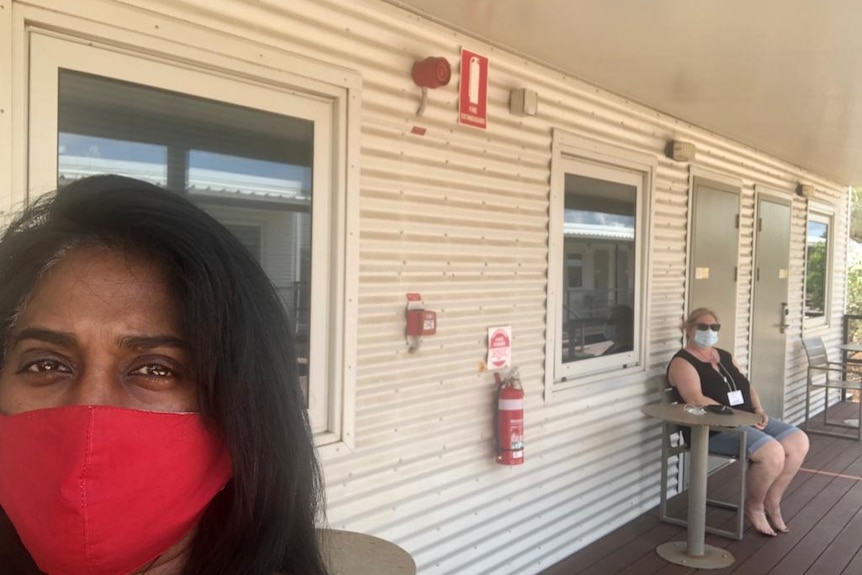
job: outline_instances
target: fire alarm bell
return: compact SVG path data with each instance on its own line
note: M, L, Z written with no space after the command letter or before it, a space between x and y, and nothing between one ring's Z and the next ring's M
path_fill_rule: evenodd
M429 57L423 60L415 62L412 71L412 76L415 83L421 87L435 89L448 84L451 78L451 66L445 58L441 57Z
M448 85L451 79L451 67L448 61L443 57L428 57L423 60L415 62L411 74L414 81L422 90L422 94L417 112L418 117L423 115L426 105L428 90L437 88Z

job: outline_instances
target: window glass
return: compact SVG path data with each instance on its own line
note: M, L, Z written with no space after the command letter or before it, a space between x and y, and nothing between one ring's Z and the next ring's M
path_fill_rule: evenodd
M813 214L807 225L806 248L805 306L805 318L825 318L828 301L829 256L830 248L830 222L828 217Z
M310 291L310 253L311 237L310 190L311 168L191 150L188 155L188 192L192 199L232 231L261 263L271 279L295 329L298 355L303 363L307 359L310 322L310 307L308 303ZM306 376L307 364L301 363L300 374Z
M563 219L564 266L562 296L562 363L578 362L594 358L632 352L634 348L635 301L634 276L637 212L637 186L570 173L565 174L565 193Z
M167 147L162 145L123 140L89 135L60 132L59 137L58 163L59 171L58 185L62 186L73 180L96 174L115 173L126 175L164 187L167 185Z
M260 264L262 260L262 231L261 226L255 225L236 224L226 223L225 226L243 245L253 256Z
M58 186L92 174L113 173L143 179L189 197L231 230L268 273L283 303L296 334L299 373L308 398L308 373L311 277L313 121L306 120L81 73L60 70Z
M567 284L569 288L579 288L583 287L583 255L579 253L571 253L566 255L566 270Z

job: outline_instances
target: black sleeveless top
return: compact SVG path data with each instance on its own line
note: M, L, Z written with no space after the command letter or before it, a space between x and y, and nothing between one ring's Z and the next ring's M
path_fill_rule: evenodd
M739 371L733 363L731 354L723 349L715 348L719 355L719 370L714 369L711 363L700 360L685 349L679 350L672 359L679 358L684 360L691 364L697 372L701 383L701 390L704 395L723 405L730 406L728 393L737 390L742 391L743 403L731 407L743 411L754 412L751 396L751 388L749 380ZM683 435L686 442L690 444L690 428L682 427ZM679 403L684 403L676 387L672 387L675 398ZM714 435L716 431L709 434Z

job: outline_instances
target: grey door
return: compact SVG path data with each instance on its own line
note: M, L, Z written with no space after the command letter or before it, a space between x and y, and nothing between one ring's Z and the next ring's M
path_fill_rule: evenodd
M707 307L715 311L722 325L718 346L734 354L735 348L736 314L736 286L738 243L739 190L731 186L695 177L693 195L692 235L691 258L689 268L689 311L702 307Z
M758 196L754 267L751 352L749 366L749 378L759 394L764 408L769 415L779 418L783 417L786 338L784 327L786 322L790 245L790 228L791 208L789 203L772 197Z

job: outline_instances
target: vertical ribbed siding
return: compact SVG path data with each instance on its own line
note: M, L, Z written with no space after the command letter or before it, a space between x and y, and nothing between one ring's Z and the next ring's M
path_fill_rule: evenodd
M753 182L747 181L743 185L740 204L739 248L738 257L737 298L737 314L736 318L737 334L735 345L735 358L746 373L748 365L751 347L750 342L751 325L750 321L753 302L754 251L755 221L755 194Z
M787 336L787 352L788 358L785 368L785 378L787 382L802 382L795 385L788 385L785 389L785 420L799 422L804 418L805 396L805 383L807 376L807 362L801 342L803 335L805 274L805 257L807 226L807 209L805 200L797 196L792 204L791 219L791 236L789 282L788 288L789 294L788 322L792 327L786 330Z
M753 249L754 183L762 183L793 197L790 300L786 402L795 420L803 387L805 361L801 354L805 203L792 194L798 180L816 184L822 200L836 203L836 244L847 234L843 188L772 158L569 77L372 0L315 0L240 2L236 0L129 0L110 4L120 13L127 3L172 17L157 33L194 45L198 26L243 42L230 56L279 68L278 51L303 55L361 74L363 79L361 131L358 363L355 404L355 448L326 451L324 461L330 522L336 527L369 532L399 543L415 557L421 575L463 574L528 575L543 569L658 503L659 425L639 415L640 406L656 400L655 379L680 344L679 325L685 306L689 166L663 157L665 141L676 138L696 143L698 166L743 180L737 316L739 360L747 366ZM648 352L645 372L577 385L544 401L545 346L551 132L555 128L657 156L658 162L652 196L646 334ZM491 449L493 378L482 370L487 326L512 325L514 354L526 392L526 463L517 469L495 466ZM462 44L490 57L489 129L482 131L456 126L458 81L429 93L425 116L416 118L419 92L408 76L413 60L440 54L456 64ZM438 311L438 332L411 355L403 338L405 292L421 291L428 308ZM508 114L508 90L525 86L539 92L539 116L521 118ZM832 344L838 336L843 305L842 270L836 268L831 327L824 335ZM86 0L73 9L92 18ZM423 137L410 132L415 125L428 130ZM844 247L839 247L835 261L844 261Z
M682 345L680 326L685 308L685 299L682 295L687 276L686 242L689 195L689 173L687 165L660 157L653 193L652 212L651 216L653 231L649 255L651 272L647 294L650 316L647 325L649 332L649 366L663 372L670 356Z

